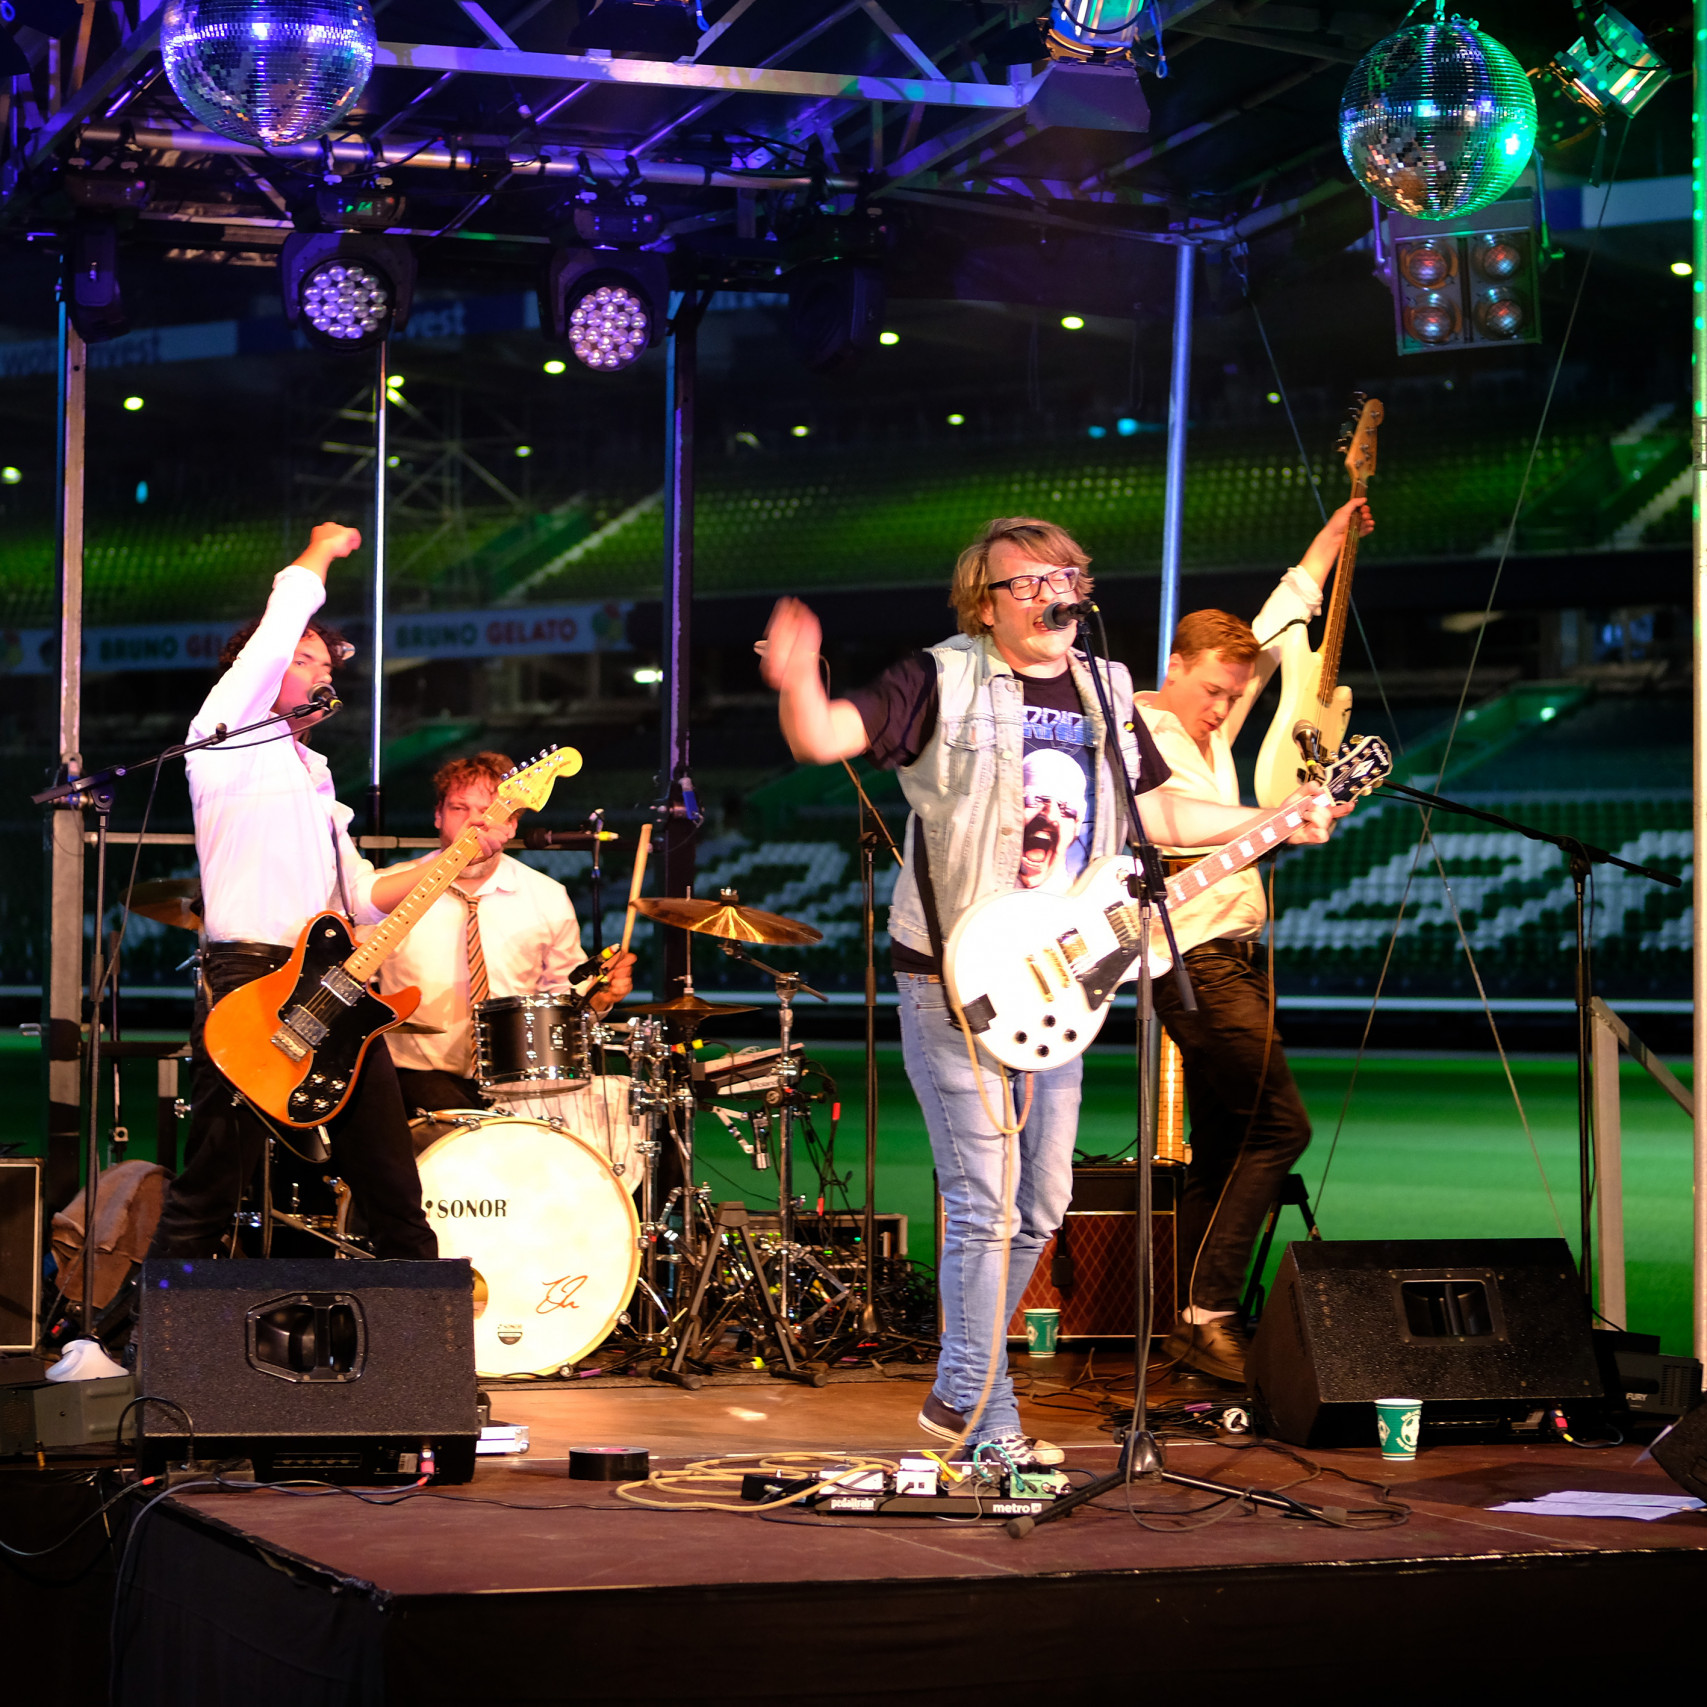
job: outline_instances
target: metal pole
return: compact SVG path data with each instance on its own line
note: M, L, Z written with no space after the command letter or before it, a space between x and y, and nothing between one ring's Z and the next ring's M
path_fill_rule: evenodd
M387 342L382 340L377 350L374 414L375 461L372 539L373 554L371 727L370 734L370 781L368 791L367 831L372 835L383 834L382 766L384 693L387 488Z
M692 293L672 293L666 376L665 569L662 604L663 679L660 703L660 799L662 810L662 893L677 898L691 893L695 872L694 805L689 777L689 704L691 683L690 624L693 587L694 483L694 431L697 330L702 305ZM662 931L662 999L671 999L687 990L690 936L686 932Z
M1596 1237L1598 1246L1598 1311L1603 1319L1618 1329L1627 1327L1627 1304L1621 1159L1621 1121L1618 1037L1607 1024L1591 1021L1593 1069Z
M1170 390L1158 645L1157 684L1165 678L1174 633L1179 617L1185 470L1193 316L1195 245L1183 241L1176 248L1176 292Z
M70 1201L78 1189L81 1136L80 1068L82 1039L84 878L84 816L80 800L50 808L44 826L47 903L43 988L43 1032L47 1098L47 1203L55 1209ZM80 716L82 650L85 348L62 300L59 309L56 586L59 614L58 746L61 771L65 779L81 773Z
M1707 0L1695 0L1694 17L1692 292L1692 561L1694 588L1694 730L1693 825L1697 852L1692 882L1694 933L1693 981L1694 1149L1693 1166L1694 1250L1694 1355L1707 1365L1707 862L1699 853L1707 844L1707 643L1703 643L1707 614L1707 469L1707 188L1702 165L1707 158Z

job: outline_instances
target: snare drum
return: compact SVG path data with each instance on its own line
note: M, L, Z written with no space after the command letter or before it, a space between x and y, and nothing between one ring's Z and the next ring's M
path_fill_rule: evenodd
M479 1376L550 1375L602 1343L635 1289L640 1257L638 1220L629 1193L600 1156L567 1131L502 1111L448 1110L414 1121L424 1208L439 1241L440 1257L469 1259L475 1273L475 1360Z
M529 1094L540 1088L585 1083L591 1074L578 999L564 993L492 998L475 1006L473 1020L477 1080L488 1095L500 1099Z

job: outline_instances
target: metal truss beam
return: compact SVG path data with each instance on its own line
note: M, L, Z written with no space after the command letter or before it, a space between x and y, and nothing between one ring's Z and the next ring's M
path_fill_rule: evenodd
M886 76L792 71L779 68L748 68L660 62L388 42L378 44L375 67L503 77L524 80L581 81L723 95L756 94L837 99L859 102L879 101L997 112L1017 111L1028 104L1042 78L1011 85Z

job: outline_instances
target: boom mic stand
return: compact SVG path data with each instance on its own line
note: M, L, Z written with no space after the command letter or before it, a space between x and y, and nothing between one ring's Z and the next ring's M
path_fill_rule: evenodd
M1596 864L1608 864L1669 887L1681 887L1681 877L1625 860L1605 849L1569 836L1546 831L1491 811L1458 803L1441 796L1390 782L1389 790L1431 809L1482 820L1559 848L1564 853L1574 892L1578 1129L1580 1209L1580 1273L1585 1295L1593 1300L1592 1204L1595 1186L1592 1117L1592 976L1587 920L1586 886L1590 871Z
M156 769L166 762L272 725L321 712L330 717L337 705L311 702L285 712L277 712L233 731L220 724L213 735L193 742L175 744L150 757L72 778L32 795L32 804L72 810L88 803L96 813L96 851L94 897L94 929L87 991L92 1005L89 1046L89 1106L84 1144L84 1248L83 1283L80 1303L82 1338L95 1338L93 1240L98 1202L101 1033L100 994L109 971L114 974L116 1015L116 951L111 961L104 959L102 942L108 837L117 781L134 772Z
M1152 910L1159 920L1172 957L1172 968L1183 1006L1195 1012L1196 1004L1177 944L1167 906L1165 872L1160 855L1144 831L1136 793L1119 740L1120 727L1111 705L1107 682L1087 646L1087 659L1119 774L1130 831L1137 850L1129 886L1140 907L1138 972L1139 1036L1139 1153L1137 1159L1137 1217L1134 1235L1136 1274L1135 1386L1133 1416L1114 1471L1074 1489L1035 1517L1012 1517L1005 1527L1011 1538L1022 1539L1039 1523L1052 1521L1137 1477L1270 1506L1301 1516L1318 1517L1317 1510L1286 1495L1237 1488L1167 1470L1161 1445L1149 1431L1147 1413L1147 1369L1153 1310L1152 1170L1154 1149L1153 1104L1146 1081L1152 1056L1149 1044L1155 1021L1149 955ZM1088 600L1086 614L1096 619L1103 668L1108 666L1109 650L1099 608Z

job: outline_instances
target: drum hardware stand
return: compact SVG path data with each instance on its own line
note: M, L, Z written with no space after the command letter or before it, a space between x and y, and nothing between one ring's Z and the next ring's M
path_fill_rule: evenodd
M791 1266L798 1252L795 1237L795 1206L793 1175L793 1126L805 1111L799 1084L802 1064L792 1048L792 1008L795 997L801 992L827 1003L829 998L805 983L800 972L779 970L757 959L742 944L722 939L719 945L727 956L772 978L779 1003L779 1035L781 1052L776 1071L779 1086L765 1093L766 1106L778 1122L773 1149L778 1185L779 1223L775 1285L777 1310L785 1321L791 1317Z
M263 1258L270 1256L274 1226L284 1226L309 1235L333 1246L337 1256L372 1260L373 1252L354 1243L347 1237L347 1226L352 1197L350 1186L338 1176L329 1176L327 1182L337 1205L331 1231L315 1223L325 1218L302 1215L296 1205L289 1211L277 1208L273 1199L273 1165L276 1136L268 1135L263 1152L260 1211L251 1218L251 1224L260 1231ZM326 1148L323 1128L314 1128L314 1135L322 1148ZM305 1158L316 1163L330 1159L329 1153L323 1158Z
M703 1317L708 1289L721 1263L734 1274L733 1299L725 1302L722 1314L728 1316L743 1308L750 1327L762 1319L783 1363L785 1376L819 1388L827 1383L827 1372L822 1365L805 1361L797 1355L794 1330L767 1280L763 1261L753 1242L747 1206L739 1201L717 1204L709 1239L696 1274L693 1291L677 1330L676 1346L669 1360L656 1371L657 1377L694 1390L702 1384L703 1376L685 1368L702 1344L706 1326Z

